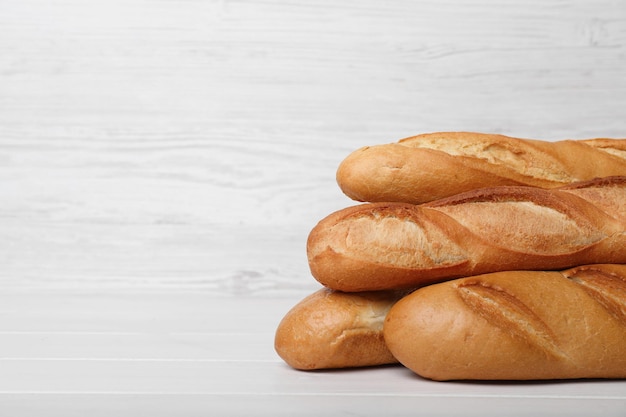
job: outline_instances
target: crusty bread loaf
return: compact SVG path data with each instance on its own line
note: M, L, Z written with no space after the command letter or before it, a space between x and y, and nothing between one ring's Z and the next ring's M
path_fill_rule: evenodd
M443 132L426 134L403 139L396 143L364 147L351 153L339 166L336 174L338 185L347 196L357 201L374 202L406 202L418 204L442 198L478 188L507 185L523 185L549 189L575 182L601 177L626 175L626 139L565 140L554 142L515 138L499 135L464 132Z
M307 253L312 274L324 286L343 291L364 291L416 287L458 277L498 271L523 269L542 270L562 269L584 264L599 263L626 263L626 177L611 177L578 183L552 190L546 190L530 187L498 187L476 190L422 205L402 203L367 203L337 211L319 222L310 233L307 244Z
M561 272L507 271L459 279L422 288L407 296L394 305L388 314L384 326L384 337L391 352L404 365L423 377L438 380L532 380L586 378L626 378L626 265L588 265Z
M365 293L341 293L324 288L308 296L292 308L280 322L275 335L275 350L284 361L294 368L304 370L356 367L361 367L388 364L397 362L385 345L382 333L384 319L391 306L406 292L388 291Z

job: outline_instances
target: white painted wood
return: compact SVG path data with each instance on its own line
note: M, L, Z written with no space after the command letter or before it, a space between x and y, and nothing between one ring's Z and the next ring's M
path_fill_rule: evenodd
M535 384L437 384L421 380L395 367L343 372L300 373L288 369L273 352L272 338L278 319L302 297L320 287L309 274L304 250L307 234L320 218L352 202L342 195L334 181L336 166L349 152L365 145L389 142L418 133L445 130L472 130L546 139L626 136L626 2L609 0L332 1L137 0L0 0L0 372L0 415L321 415L414 415L418 413L446 415L591 415L622 415L626 407L622 380Z
M98 415L201 415L217 413L224 415L316 415L323 412L333 415L459 415L551 415L566 413L575 417L601 411L608 416L621 416L626 406L626 394L623 381L582 381L496 384L492 383L434 382L419 378L401 366L391 366L338 371L304 372L292 370L273 351L273 330L287 310L300 299L289 297L217 297L199 292L83 292L31 290L0 295L0 365L3 375L0 381L0 412L4 415L71 416L88 412Z
M341 194L333 178L337 165L349 152L364 145L387 142L418 133L440 130L475 130L546 139L625 135L626 127L626 78L625 74L626 6L615 1L469 1L319 2L151 1L5 0L0 3L0 192L4 197L0 210L0 253L6 285L22 286L208 285L231 293L249 285L257 289L309 286L303 250L308 231L326 214L353 202Z

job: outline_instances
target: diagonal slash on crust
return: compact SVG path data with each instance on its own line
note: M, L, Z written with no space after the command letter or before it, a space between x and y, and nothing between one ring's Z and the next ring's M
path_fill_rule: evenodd
M551 356L567 360L567 356L560 348L554 332L527 305L513 295L502 288L477 280L470 280L457 284L456 288L461 299L470 309L493 325L514 337L527 341L540 350Z
M617 274L609 272L597 267L589 266L575 268L564 273L564 276L581 287L590 297L600 304L615 318L621 323L626 326L626 287L626 278Z

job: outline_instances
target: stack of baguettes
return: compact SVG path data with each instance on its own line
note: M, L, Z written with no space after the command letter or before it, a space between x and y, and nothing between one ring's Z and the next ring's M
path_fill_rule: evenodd
M626 210L626 139L565 140L552 142L476 133L452 132L420 135L391 144L365 147L352 153L339 165L336 180L346 196L363 203L334 212L314 226L306 243L311 274L325 287L304 299L286 314L276 330L275 351L295 369L343 368L401 363L423 377L438 380L469 379L512 380L626 377L626 264Z

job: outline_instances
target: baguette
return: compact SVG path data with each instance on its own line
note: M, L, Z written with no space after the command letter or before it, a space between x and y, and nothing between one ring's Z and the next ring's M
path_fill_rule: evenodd
M368 202L404 202L419 204L479 188L496 186L519 185L549 189L575 182L601 177L626 175L626 139L608 139L566 140L554 142L515 138L507 136L465 132L443 132L426 134L403 139L396 143L364 147L351 153L340 163L336 175L338 185L345 194L354 200Z
M384 337L391 352L404 365L422 377L437 380L531 380L597 378L626 378L626 265L587 265L560 272L507 271L459 279L422 288L407 296L394 305L388 314L384 326Z
M385 345L382 332L384 318L393 304L406 292L388 291L365 293L342 293L323 288L305 298L291 309L280 322L275 335L275 350L282 359L293 368L303 370L360 367L397 363Z
M417 287L459 277L499 271L523 269L538 270L554 270L595 263L626 263L626 177L608 177L574 184L551 190L528 187L498 187L476 190L422 205L402 203L367 203L337 211L323 219L312 229L307 241L307 256L312 275L322 284L332 289L350 292Z

